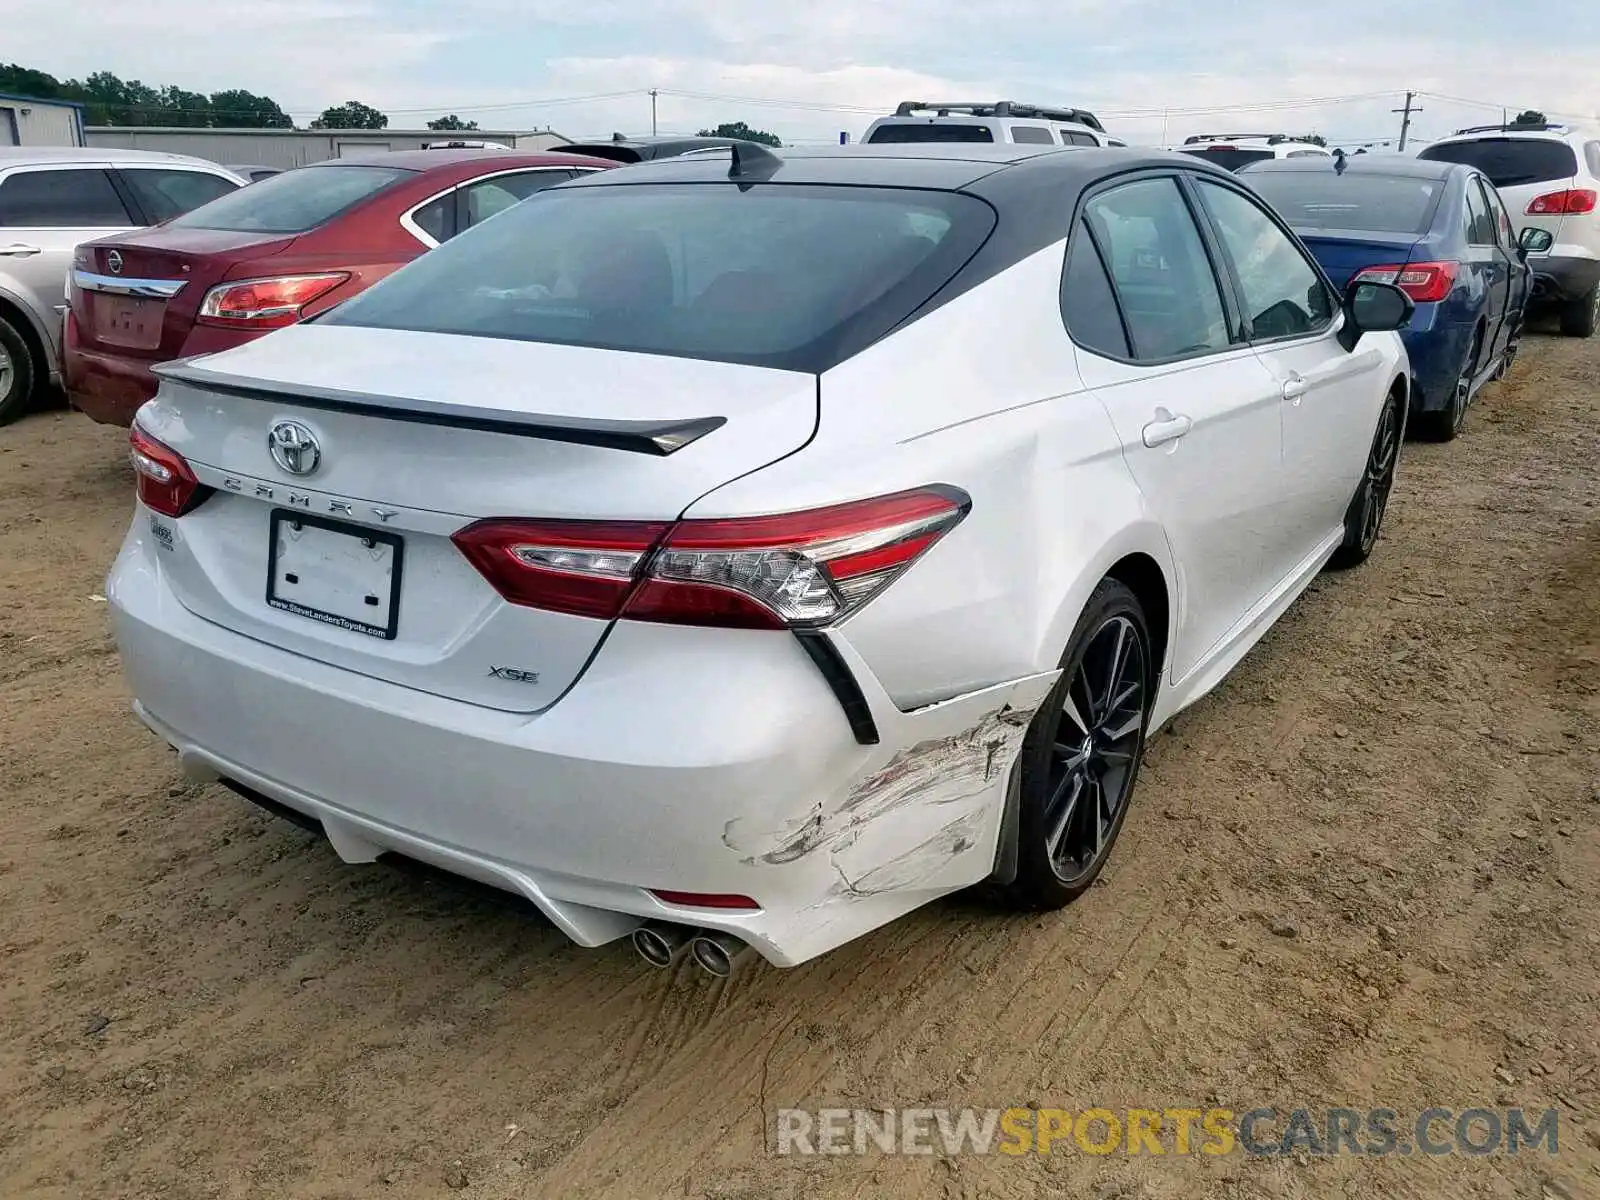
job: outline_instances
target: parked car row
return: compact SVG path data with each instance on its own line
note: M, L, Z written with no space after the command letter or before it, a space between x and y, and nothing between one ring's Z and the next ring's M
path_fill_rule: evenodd
M12 152L0 172L0 224L20 238L0 253L0 377L0 423L20 413L38 383L64 381L77 406L97 419L125 424L154 387L150 364L227 345L331 307L391 269L486 215L492 208L529 194L533 185L564 181L571 161L519 154L487 142L450 141L409 156L419 188L455 173L456 204L390 212L391 201L412 199L416 189L383 186L403 177L393 153L318 165L360 167L343 178L368 180L374 190L335 211L312 206L293 229L266 229L261 218L212 214L208 232L193 223L128 240L138 261L184 263L181 280L134 273L132 282L105 268L114 252L127 271L124 249L113 242L84 252L75 276L82 284L64 305L54 289L73 245L105 230L159 224L232 188L284 174L266 166L217 167L199 160L137 152ZM1564 332L1588 337L1600 316L1600 142L1562 125L1512 125L1468 129L1423 150L1421 159L1477 166L1487 177L1489 218L1497 225L1495 283L1480 287L1429 271L1426 283L1405 282L1421 303L1450 305L1437 331L1429 308L1407 334L1421 397L1418 427L1451 437L1483 377L1502 374L1514 356L1525 307L1557 309ZM1088 110L999 101L966 103L907 101L868 128L867 144L950 143L1121 145ZM1325 147L1282 133L1191 135L1179 149L1232 170L1299 159L1328 169L1334 157ZM573 145L568 153L618 164L727 150L728 138L623 138ZM242 202L241 209L296 203L296 194L336 193L334 177L293 174L284 190ZM1326 263L1337 275L1355 247L1333 249L1326 207L1313 220L1300 213L1295 228L1340 259ZM1506 206L1553 237L1550 249L1517 241ZM1396 156L1358 158L1358 175L1389 173ZM213 297L195 284L208 273L244 289ZM1431 217L1444 223L1463 210L1458 190L1453 200L1432 206ZM203 313L204 305L243 297L260 308ZM117 184L130 179L160 182L160 193L142 197ZM462 185L499 174L501 184L472 190ZM240 218L255 228L224 230L216 223ZM254 235L224 246L210 233ZM454 153L464 149L496 156L493 163ZM1369 236L1367 249L1398 249ZM1406 265L1368 260L1368 270ZM1465 244L1486 248L1480 235ZM296 253L278 258L291 241Z
M1273 209L1239 177L1197 157L1121 148L920 142L777 153L755 145L581 173L463 231L334 307L246 344L154 366L160 391L137 411L131 433L139 505L106 589L138 716L177 751L186 770L319 827L347 861L405 856L526 896L580 945L627 937L658 966L685 954L720 975L749 947L780 966L802 962L946 893L985 881L1020 909L1054 909L1090 888L1125 821L1147 735L1215 686L1325 565L1356 566L1374 552L1396 473L1412 385L1397 334L1416 305L1398 285L1364 277L1338 288ZM235 237L202 209L183 228ZM213 204L236 208L286 175Z

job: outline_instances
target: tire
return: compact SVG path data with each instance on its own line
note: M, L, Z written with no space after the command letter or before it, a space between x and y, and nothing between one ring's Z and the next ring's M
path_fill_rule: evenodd
M1560 329L1564 336L1587 338L1593 336L1600 321L1600 284L1596 284L1587 295L1563 305L1560 311Z
M1483 342L1483 330L1480 326L1475 332L1461 371L1453 386L1450 401L1444 410L1417 414L1418 432L1430 441L1447 442L1455 439L1462 429L1471 400L1471 385L1476 373Z
M1107 578L1097 586L1079 619L1061 661L1062 675L1034 717L1019 757L1016 879L1000 891L1008 905L1030 911L1056 910L1077 899L1095 882L1120 832L1136 785L1159 667L1155 662L1145 614L1131 590L1119 581Z
M1403 431L1403 417L1399 395L1391 390L1381 411L1366 465L1345 517L1345 537L1327 564L1334 569L1347 569L1366 562L1376 545L1397 470Z
M29 407L34 391L35 373L32 355L27 343L20 331L4 318L0 316L0 427L20 417Z

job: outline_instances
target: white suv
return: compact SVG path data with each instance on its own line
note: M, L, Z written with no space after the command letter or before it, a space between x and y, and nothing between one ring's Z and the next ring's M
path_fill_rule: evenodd
M1203 158L1230 171L1237 171L1248 164L1273 159L1319 156L1331 156L1331 152L1317 143L1279 133L1257 134L1201 134L1187 137L1178 151Z
M1003 100L988 103L907 101L898 104L896 114L873 121L862 141L874 145L889 144L960 143L1104 146L1125 146L1126 142L1108 135L1095 114L1082 109L1048 107Z
M1488 176L1506 205L1523 223L1550 231L1555 242L1548 251L1527 256L1535 275L1530 304L1557 309L1563 334L1582 337L1592 336L1600 319L1600 144L1600 134L1559 124L1471 127L1425 147L1419 158L1470 164Z

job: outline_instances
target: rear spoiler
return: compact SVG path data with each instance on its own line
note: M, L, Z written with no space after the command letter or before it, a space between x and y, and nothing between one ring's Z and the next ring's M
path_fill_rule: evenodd
M207 370L190 359L179 359L152 367L157 376L222 394L271 402L289 402L301 407L437 426L468 429L660 456L670 455L726 424L725 416L710 416L669 421L626 421L508 412L487 413L477 407L303 385L240 381L239 377Z

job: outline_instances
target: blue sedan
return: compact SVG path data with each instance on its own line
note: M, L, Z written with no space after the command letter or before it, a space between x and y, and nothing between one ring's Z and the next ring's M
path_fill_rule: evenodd
M1238 174L1278 209L1341 290L1358 278L1396 284L1416 302L1415 314L1402 336L1409 353L1414 384L1411 417L1413 427L1442 441L1455 437L1481 384L1504 375L1517 351L1532 275L1504 204L1487 178L1471 166L1393 156L1335 157L1270 160L1246 166Z

